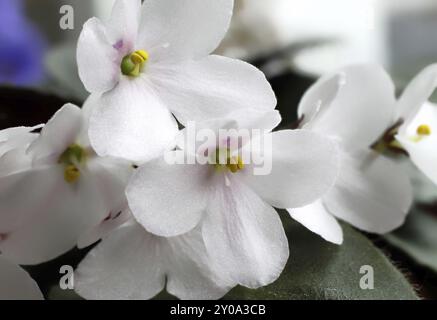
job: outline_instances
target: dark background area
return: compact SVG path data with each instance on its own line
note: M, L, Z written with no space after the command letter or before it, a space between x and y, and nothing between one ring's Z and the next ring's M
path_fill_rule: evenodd
M41 123L45 123L64 103L73 102L80 106L81 102L73 99L63 98L50 94L46 94L30 89L7 87L0 87L0 129L16 126L31 126ZM414 286L419 296L425 299L437 299L437 277L435 273L428 269L420 266L413 260L396 248L389 244L380 236L366 234L372 242L384 252ZM288 72L274 77L269 80L278 98L278 108L283 118L282 127L289 127L296 122L296 110L300 99L306 90L315 80L296 73ZM54 260L40 265L26 268L38 283L45 296L49 297L50 289L58 283L60 266L67 264L75 267L91 248L81 250L73 250ZM437 216L437 204L423 206L429 213ZM270 60L266 57L253 62L261 67Z

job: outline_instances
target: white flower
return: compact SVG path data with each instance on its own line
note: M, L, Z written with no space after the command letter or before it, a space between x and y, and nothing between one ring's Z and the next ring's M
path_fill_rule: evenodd
M370 65L359 65L346 68L334 74L321 78L304 96L299 107L299 115L303 120L302 127L325 135L338 143L341 155L341 170L335 186L320 200L299 209L289 209L290 215L309 229L329 241L339 244L344 240L341 227L335 218L343 220L362 230L377 233L386 233L400 226L403 222L412 202L412 192L410 182L401 165L381 155L371 148L397 120L398 114L392 81L381 67Z
M42 127L41 125L33 127L18 127L0 130L0 176L23 170L31 166L31 157L26 154L27 147L38 137L38 134L32 132Z
M78 43L77 58L80 76L87 90L92 93L95 108L90 121L90 140L97 153L102 156L110 155L125 158L139 162L144 162L160 155L172 143L178 128L172 112L183 125L190 120L202 120L221 117L236 108L247 108L265 110L273 110L276 104L276 98L264 75L254 67L244 62L210 54L218 45L228 29L233 9L233 0L148 0L141 6L141 0L117 0L114 6L111 19L106 25L94 17L85 24Z
M10 175L19 173L32 167L32 157L26 153L29 146L38 136L38 134L32 132L42 127L41 125L34 127L18 127L6 129L0 131L0 180ZM16 224L18 216L16 212L9 210L6 206L6 209L0 210L0 241L5 235L6 231L12 228ZM6 189L8 185L0 185L0 190Z
M132 299L139 300L152 298L166 288L169 293L181 299L218 299L228 292L235 284L231 284L222 279L211 263L205 248L201 233L199 228L181 236L169 238L159 237L148 232L131 217L127 222L111 232L105 234L101 243L88 254L75 271L75 291L86 299ZM124 211L123 216L130 217L130 212Z
M147 163L140 167L132 177L126 191L130 209L138 222L153 234L168 237L181 235L200 226L206 249L211 259L223 276L231 283L236 283L252 288L256 288L273 282L281 273L289 255L287 239L280 218L272 206L279 208L298 207L308 204L322 196L333 184L338 172L338 164L336 145L318 134L303 130L270 132L280 121L280 115L275 111L271 111L262 116L246 113L240 122L224 119L197 124L196 129L210 128L217 133L221 128L232 129L262 129L261 135L253 135L251 142L239 143L236 149L230 150L228 136L217 140L209 141L207 157L212 160L227 154L230 156L220 165L213 161L203 164L199 160L194 164L169 164L167 160L190 153L193 140L188 140L183 149L166 153L165 160L160 158ZM272 160L272 171L266 175L253 175L258 165L238 156L248 154L251 159L260 158L262 152ZM273 142L267 151L261 145L255 142L261 140ZM205 155L205 149L199 148L194 150L198 159Z
M398 103L400 112L404 122L400 128L396 138L408 153L413 163L431 180L437 184L437 170L435 164L437 161L437 105L428 101L435 90L437 86L437 63L427 67L415 77L407 87L400 98Z
M10 262L0 255L0 300L43 300L43 296L38 286L35 281L31 278L27 272L17 265Z
M123 161L97 157L89 145L87 137L87 107L84 111L73 105L66 105L57 112L27 149L26 156L31 158L31 164L24 170L11 170L0 175L0 251L9 259L20 264L37 264L54 258L74 247L80 236L122 207L126 200L123 193L131 168ZM21 152L9 160L20 162Z
M32 127L18 127L0 130L0 157L4 156L8 152L15 149L20 148L26 148L38 135L32 132L42 127L42 125Z

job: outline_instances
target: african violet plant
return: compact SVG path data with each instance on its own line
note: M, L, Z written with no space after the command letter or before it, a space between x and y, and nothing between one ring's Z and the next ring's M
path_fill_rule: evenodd
M337 256L350 254L349 268L365 258L382 272L391 271L379 279L383 285L394 290L392 295L382 292L377 297L415 298L413 290L399 293L400 288L410 288L405 280L379 251L372 247L364 252L353 249L370 244L347 224L369 233L386 234L402 225L413 201L412 188L408 177L390 150L403 151L433 181L437 183L434 154L437 108L428 101L436 86L437 68L431 65L417 76L397 100L391 77L378 65L354 65L322 77L304 95L298 108L299 126L292 130L276 130L282 118L276 108L275 94L262 72L246 62L211 54L224 37L232 17L233 0L146 0L117 0L108 22L93 18L86 22L77 45L77 61L80 78L90 95L82 108L71 104L64 105L44 126L10 128L0 132L0 279L0 298L11 298L8 290L12 284L17 290L13 297L42 299L33 280L17 265L35 265L55 258L75 247L84 248L98 242L74 271L74 291L85 299L151 299L164 290L180 299L219 299L231 291L228 297L298 298L303 289L312 298L359 298L341 283L353 275L343 272L343 280L328 275L346 266L340 259L321 263L333 244L344 247ZM262 287L273 286L278 293L273 297ZM293 242L293 236L302 233L306 241ZM292 219L312 232L301 231ZM336 291L326 291L327 286L337 286ZM244 291L244 287L258 290Z

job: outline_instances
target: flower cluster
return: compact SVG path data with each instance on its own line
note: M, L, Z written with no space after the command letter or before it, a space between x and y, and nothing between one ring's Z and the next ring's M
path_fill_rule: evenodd
M373 65L351 66L320 79L303 96L298 110L299 128L291 130L274 130L281 121L274 93L262 72L245 62L211 54L226 34L232 14L234 0L146 0L117 0L111 18L105 24L94 17L86 22L78 42L77 59L81 80L91 94L82 108L69 104L62 107L46 125L29 128L13 128L0 131L0 249L2 257L19 264L37 264L54 258L76 246L85 247L102 240L81 262L75 273L75 291L86 299L150 299L164 289L181 299L219 299L237 284L253 289L270 284L279 277L289 257L289 244L277 209L286 209L292 218L331 243L342 244L344 235L337 218L367 232L388 233L402 224L413 200L410 181L392 155L394 150L408 153L414 163L437 184L432 151L436 143L437 107L427 101L437 85L437 66L430 66L415 78L400 98L396 99L392 80L381 67Z

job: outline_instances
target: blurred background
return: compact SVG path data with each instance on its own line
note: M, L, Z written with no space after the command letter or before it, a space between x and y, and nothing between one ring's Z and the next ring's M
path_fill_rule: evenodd
M308 76L316 77L343 65L358 62L377 62L383 64L395 78L399 86L403 86L408 79L424 66L437 60L437 2L433 0L271 0L236 0L236 10L229 34L218 50L219 54L250 60L275 58L263 67L270 77L290 70ZM77 80L74 61L74 47L83 23L93 15L104 19L109 16L113 0L0 0L0 83L27 86L47 87L58 90L65 89L79 97L86 96L79 82L71 82ZM63 5L70 5L74 11L73 29L61 30L60 20L68 11Z
M437 62L437 0L236 0L236 7L230 31L216 53L246 60L261 68L266 74L278 97L280 111L284 119L283 126L288 126L295 121L296 108L303 93L320 75L352 63L371 62L382 64L393 77L399 92L417 72L430 63ZM88 95L78 77L75 56L76 43L84 22L93 15L103 19L109 16L114 0L0 0L0 129L20 125L32 125L47 121L54 112L66 102L82 103ZM427 298L437 298L437 188L407 163L404 167L411 175L416 188L416 205L406 225L400 230L386 237L370 237L375 244L384 250L407 275L416 286L421 296ZM48 296L50 286L49 272L57 270L61 260L29 269ZM72 28L61 29L60 21L70 13L71 7L74 15ZM83 254L77 251L69 254L68 259L78 262Z

